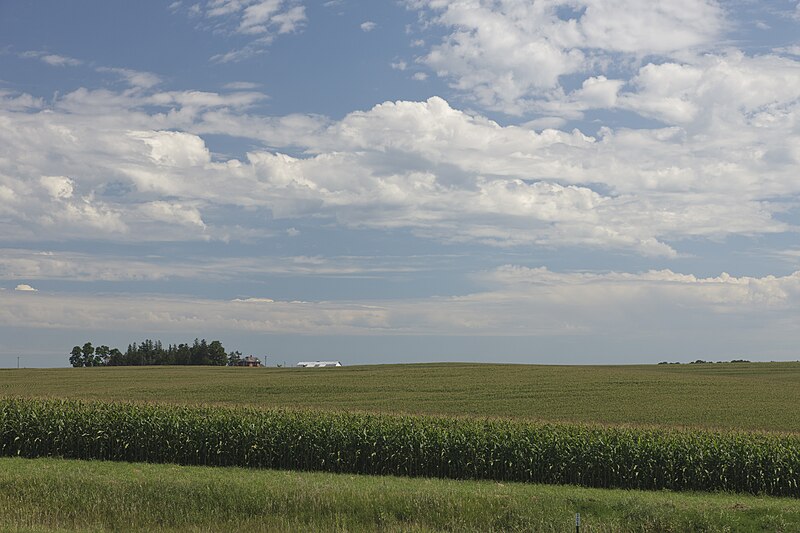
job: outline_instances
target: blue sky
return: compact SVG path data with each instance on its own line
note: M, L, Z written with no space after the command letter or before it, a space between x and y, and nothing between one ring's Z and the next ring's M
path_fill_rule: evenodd
M275 0L215 0L198 2L3 2L0 13L0 366L65 366L70 347L88 341L122 347L148 337L174 343L204 337L275 363L337 358L348 364L448 360L544 363L639 363L704 359L796 360L800 331L800 178L800 5L797 1L465 0L410 0L386 2Z

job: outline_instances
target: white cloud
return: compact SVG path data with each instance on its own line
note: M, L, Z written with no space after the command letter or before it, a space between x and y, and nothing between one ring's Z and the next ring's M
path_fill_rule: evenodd
M153 162L160 166L179 167L194 167L208 165L211 159L210 154L203 140L199 137L188 133L171 131L133 131L128 134L132 138L142 140L149 148L149 156Z
M316 335L437 335L614 338L622 345L633 342L651 347L648 354L670 352L686 337L699 346L724 347L728 353L741 349L743 340L753 345L769 340L770 346L787 346L790 351L800 339L796 325L800 315L800 271L786 276L736 277L724 274L706 279L665 270L636 273L559 273L544 269L506 265L476 278L487 286L485 290L449 297L335 301L286 301L260 295L221 300L174 296L112 294L100 296L69 294L42 294L32 300L12 291L0 292L0 321L8 327L18 326L80 330L159 331L203 330Z
M560 78L566 75L585 73L604 74L604 66L620 62L620 56L635 59L650 55L672 56L715 43L726 25L724 12L714 0L686 0L679 2L642 2L634 0L595 0L532 2L524 0L468 0L461 2L447 2L440 0L407 0L407 5L422 12L433 23L450 31L439 44L432 47L419 61L427 65L440 76L450 80L453 87L467 94L482 106L514 114L522 114L535 106L537 100L558 98L562 90Z
M297 31L302 26L306 19L304 6L296 5L284 0L260 0L249 5L243 9L240 23L237 32L248 34L262 34L272 31L281 34ZM228 0L229 5L235 1Z
M26 93L22 93L22 94L0 89L0 108L13 111L22 110L30 110L39 109L44 106L44 101L42 98L38 98Z
M52 66L77 66L83 63L79 60L63 56L52 54L46 54L39 57L42 61Z
M113 282L181 280L190 280L202 282L215 282L247 279L251 280L269 276L319 277L360 276L372 276L432 269L439 259L437 256L414 257L400 261L395 257L345 256L331 256L325 257L256 255L231 257L210 257L206 255L173 257L167 256L114 255L95 253L41 251L15 248L0 248L0 280L32 280L109 281ZM300 232L291 228L285 234L296 237Z
M800 57L800 45L791 45L791 46L776 48L774 51L778 53L783 53L791 55Z
M484 279L498 283L502 287L510 287L517 291L540 293L544 287L554 287L565 294L584 291L589 298L595 287L604 287L604 292L610 288L620 294L611 299L618 302L627 299L620 296L627 291L638 299L645 298L641 293L644 287L653 298L662 297L670 300L691 303L694 309L705 307L715 312L750 312L760 309L776 309L797 308L800 303L800 271L783 277L767 276L760 278L744 276L737 277L724 273L712 278L699 278L693 275L679 274L667 269L635 274L614 272L608 273L564 273L552 272L545 268L529 268L512 265L506 265L488 273Z
M417 81L425 81L428 77L427 73L421 72L417 72L412 75L412 79L416 80Z
M31 286L27 284L19 284L15 287L14 291L28 292L38 292L38 290Z
M365 32L370 32L377 28L377 24L375 22L371 21L366 21L360 24L360 26L361 30Z
M52 108L32 113L12 105L0 112L0 212L7 222L0 227L0 234L37 240L84 234L89 227L97 239L226 239L233 235L270 235L269 228L237 224L237 216L209 223L206 211L263 210L278 218L323 217L348 227L405 228L422 237L448 242L476 242L497 246L585 246L675 258L680 240L784 232L793 228L779 216L800 193L796 175L800 144L796 131L798 102L792 102L797 63L784 58L709 57L706 70L670 63L643 66L637 94L621 91L614 81L599 77L584 82L582 99L609 102L655 116L668 106L670 95L687 94L684 126L648 130L602 129L597 136L548 129L538 132L528 127L502 126L484 117L456 110L440 97L423 102L388 102L334 121L313 116L262 117L245 113L263 94L237 91L232 93L77 90L61 97ZM207 133L246 137L272 147L292 147L295 157L277 150L251 150L243 160L213 158L203 138ZM686 87L701 86L730 96L719 104ZM658 81L668 70L673 89L663 94Z
M241 61L264 52L277 36L298 32L303 29L307 20L304 5L298 0L211 0L206 5L195 4L186 12L193 17L202 16L206 21L200 26L212 31L249 36L253 39L246 45L240 48L213 55L210 60L221 63Z
M160 77L152 73L121 68L98 67L97 72L106 72L116 74L127 82L130 86L140 88L148 89L162 82Z
M74 66L79 66L83 64L83 61L71 57L48 53L43 51L27 51L20 54L21 57L28 58L37 58L41 61L51 66L59 67Z
M41 185L45 188L51 197L55 199L67 199L73 197L74 182L69 178L61 176L41 176L40 181Z
M206 226L197 207L174 202L154 201L141 206L140 211L146 216L148 220L188 226L196 226L204 229Z
M796 88L800 83L800 62L772 55L749 57L737 52L722 56L707 55L692 64L667 63L644 65L632 82L636 91L621 95L620 107L632 109L645 116L659 119L670 124L682 124L696 123L705 127L714 127L713 121L729 124L754 119L756 114L777 116L791 112L797 108L798 101Z

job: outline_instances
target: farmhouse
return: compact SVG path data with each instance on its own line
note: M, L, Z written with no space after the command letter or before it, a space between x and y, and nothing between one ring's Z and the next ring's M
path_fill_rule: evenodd
M253 367L258 367L262 366L261 361L256 357L252 355L248 355L248 356L239 360L235 364L236 366Z
M317 361L313 362L298 362L297 365L298 367L307 368L334 367L340 367L342 366L341 362L337 361Z

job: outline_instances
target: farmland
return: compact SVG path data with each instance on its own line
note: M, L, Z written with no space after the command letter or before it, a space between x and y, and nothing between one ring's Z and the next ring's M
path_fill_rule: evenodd
M192 509L181 503L165 504L157 525L131 515L130 528L145 530L245 529L260 530L332 529L357 530L561 530L566 516L580 511L595 520L586 531L797 530L799 519L800 423L795 405L800 397L800 363L735 364L586 367L436 364L310 370L209 368L104 368L0 371L0 455L122 460L138 463L116 464L48 459L0 460L11 472L0 478L0 528L11 530L48 530L53 527L106 530L118 528L109 495L121 490L132 509L159 495L158 479L173 475L186 494L218 498L223 508ZM69 480L85 473L86 483L76 488L43 480L25 465L36 462L55 478ZM45 515L18 502L59 499L58 490L71 495ZM649 492L581 488L577 486L713 491L700 493ZM179 467L174 464L258 467L258 471ZM282 502L278 507L248 493L248 486ZM231 494L206 494L212 482L227 488ZM330 486L310 497L299 487ZM745 492L795 496L790 499L749 495ZM345 501L331 496L345 490ZM464 511L473 504L483 511ZM335 509L335 501L349 509ZM572 485L535 485L542 482Z
M740 363L726 364L614 366L563 366L452 364L387 365L308 370L173 367L0 370L0 397L39 397L263 407L279 407L437 415L518 418L544 421L636 425L679 426L718 429L800 432L800 411L796 408L800 395L800 363Z
M521 421L313 411L255 410L54 400L10 400L0 400L0 456L45 457L155 462L213 466L237 466L361 474L394 475L568 484L608 488L726 491L800 497L796 472L800 472L800 435L721 433L699 430L666 430L536 423Z

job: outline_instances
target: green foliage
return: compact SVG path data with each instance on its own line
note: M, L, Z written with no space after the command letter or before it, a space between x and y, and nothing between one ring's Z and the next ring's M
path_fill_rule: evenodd
M88 367L95 366L95 350L90 341L84 344L82 351L82 362L84 367Z
M585 531L654 533L701 531L705 532L800 531L800 500L735 494L652 492L507 483L402 478L231 468L214 468L118 462L4 458L0 460L0 531L134 531L151 532L202 531L293 532L303 531L392 532L489 532L574 531L574 513L580 511Z
M227 363L227 355L225 349L222 345L219 340L214 340L209 344L208 349L208 354L209 364L216 366L225 366Z
M156 462L218 466L239 466L348 473L495 480L655 490L733 491L799 497L798 474L800 470L800 436L757 433L730 433L532 423L521 421L274 410L268 411L46 400L0 399L0 455L28 457L55 456L69 458Z
M191 347L187 344L171 345L164 349L162 342L147 339L140 344L135 343L129 344L125 353L120 352L117 348L110 348L104 345L95 349L89 341L82 347L76 346L72 349L69 360L70 364L74 367L114 366L186 365L200 365L223 366L228 365L228 357L223 346L220 341L216 340L208 344L205 339L200 340L196 339Z
M74 346L70 354L69 360L70 364L74 367L80 367L84 366L83 363L83 354L80 346Z
M238 351L232 351L228 354L227 365L230 366L238 366L242 358L242 353Z
M714 532L749 531L800 531L800 499L758 497L740 494L650 492L478 481L462 481L229 468L211 468L98 461L74 461L59 459L16 459L0 458L0 531L135 531L150 532L203 531L293 532L302 531L395 532L451 531L455 532L574 531L575 512L580 512L585 531L655 533L695 531Z

